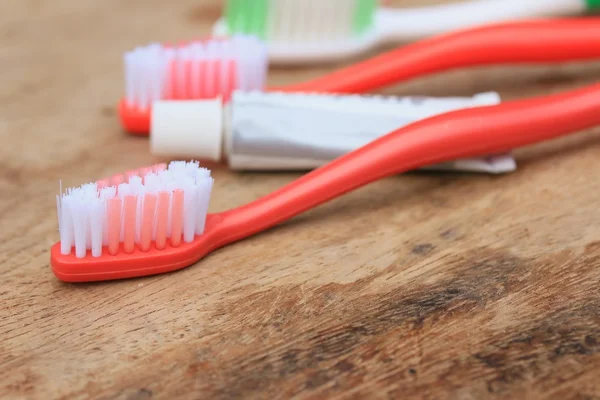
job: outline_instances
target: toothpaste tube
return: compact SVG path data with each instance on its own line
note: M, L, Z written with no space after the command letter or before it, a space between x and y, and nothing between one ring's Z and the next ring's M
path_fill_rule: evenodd
M180 156L217 161L226 161L231 168L237 170L308 170L316 168L381 136L419 120L458 109L498 104L501 100L499 95L493 92L477 94L471 97L394 97L374 96L247 92L234 92L228 105L224 109L220 99L193 101L161 101L154 104L150 133L152 153L161 155ZM479 158L464 159L425 167L430 170L452 170L498 174L514 171L517 165L511 154L498 154Z

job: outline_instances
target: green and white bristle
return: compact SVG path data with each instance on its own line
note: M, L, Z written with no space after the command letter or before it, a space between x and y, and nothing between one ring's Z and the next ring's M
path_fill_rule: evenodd
M372 27L377 6L377 0L235 0L227 0L224 15L225 30L230 34L245 34L254 35L271 42L301 42L313 41L317 43L323 41L347 40L349 37L360 36Z

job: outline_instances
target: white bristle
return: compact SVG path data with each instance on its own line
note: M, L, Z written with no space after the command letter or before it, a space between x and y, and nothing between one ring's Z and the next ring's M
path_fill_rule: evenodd
M125 82L125 99L128 106L144 110L149 109L154 101L176 99L196 99L220 97L228 97L232 89L255 90L263 90L268 65L266 45L256 38L249 36L234 36L227 40L210 40L204 43L193 43L172 48L165 47L155 44L137 48L125 54L124 58ZM236 68L237 75L232 82L231 60Z
M116 217L120 226L114 226L118 242L124 243L124 226L129 220L125 219L124 199L134 195L137 200L135 215L135 242L141 250L149 237L156 241L159 208L156 201L158 195L165 192L169 194L168 218L161 214L168 221L165 236L170 239L173 220L171 204L174 190L183 190L183 218L180 222L183 229L183 241L188 243L194 240L195 235L203 232L213 180L208 169L200 167L198 162L172 162L167 168L158 172L144 172L143 176L131 176L128 183L98 189L98 185L93 183L71 188L57 196L57 207L62 255L74 253L77 258L85 257L88 252L95 258L108 251L107 246L111 240L111 218ZM116 197L120 199L121 213L108 215L108 202Z
M127 183L123 183L118 185L118 195L122 198L127 195L131 194L131 192L130 185Z
M90 202L97 197L97 185L94 183L90 183L82 186L83 191L82 196L82 206L84 209L89 207ZM87 215L86 220L85 245L87 250L90 250L92 246L91 233L90 235L91 225L90 219L92 214L88 212L83 213Z
M90 231L91 251L93 257L98 257L102 254L103 240L103 223L105 215L105 206L99 198L89 199L88 210Z
M186 161L174 161L169 164L168 168L168 172L172 173L171 174L171 179L173 182L174 178L178 175L182 175L185 176L186 165Z
M196 184L198 188L197 206L196 215L196 227L195 227L197 235L204 234L206 217L208 210L210 198L211 193L214 180L211 176L203 176L198 179L197 180Z
M184 203L184 215L187 217L184 219L183 230L183 240L187 243L192 242L195 236L196 214L197 208L197 196L198 188L195 184L194 179L187 177L183 179Z
M73 222L73 227L75 250L76 256L80 258L84 257L87 251L88 231L88 221L89 219L85 205L84 198L78 193L74 193L73 201L71 205L71 210Z
M153 173L148 173L144 178L144 184L146 188L146 192L149 193L153 194L157 194L160 189L161 189L160 184L160 180L157 174Z
M230 84L230 73L231 61L233 57L232 50L232 46L231 42L227 41L221 43L221 54L222 52L220 70L218 81L219 92L226 92Z
M294 29L290 32L293 42L299 42L306 41L313 42L319 39L320 35L327 34L331 34L330 32L339 20L339 15L335 15L332 19L330 15L330 8L336 6L336 0L330 0L326 2L319 2L319 0L306 0L307 5L300 10L302 20L318 29L311 29L310 31L302 32L302 30ZM329 19L325 27L321 22L322 18ZM318 13L313 11L319 9Z
M71 207L69 198L64 198L64 195L61 194L61 209L60 216L61 220L60 225L61 253L64 254L71 254L71 249L74 244L74 239L73 224Z
M289 65L298 64L307 64L323 61L335 61L359 54L380 44L382 40L396 40L397 35L403 36L407 22L412 26L410 13L404 13L403 24L396 24L396 10L390 10L386 7L377 7L377 0L266 0L256 7L244 6L244 2L253 2L250 0L227 0L228 5L224 16L213 25L212 33L218 37L238 34L255 35L268 43L268 58L271 64ZM430 7L435 14L435 7Z
M103 199L107 199L115 197L117 188L113 186L108 186L110 187L105 187L100 190L100 198Z
M136 91L134 86L135 70L136 68L134 64L136 57L134 52L129 52L124 55L125 82L125 97L128 103L131 105L136 97Z
M205 64L205 75L206 79L204 83L205 85L205 92L208 96L213 97L217 94L217 81L212 77L216 77L216 66L214 61L220 58L222 55L219 51L219 43L212 41L206 44L206 58L207 62Z
M236 54L238 54L240 60L245 60L246 68L238 68L238 76L237 89L243 90L247 90L248 86L252 84L249 78L253 75L253 71L259 72L254 64L257 60L252 58L252 56L248 53L253 46L245 46L245 43L237 39L233 39L233 46L235 49ZM262 90L262 86L261 86L259 90ZM261 56L258 54L257 58Z
M199 164L199 162L195 161L191 161L193 162L187 162L185 166L186 171L186 175L189 177L194 177L195 179L195 173L200 169Z
M158 175L158 178L160 182L163 187L166 187L169 181L170 182L173 178L172 179L172 174L171 172L167 170L162 170L164 171L160 171Z
M270 2L267 20L267 41L274 43L288 44L292 46L296 43L312 43L316 46L324 42L332 42L348 40L352 39L355 16L360 2L356 0L330 0L326 1L320 0L279 0Z
M286 31L289 26L291 26L290 15L287 11L289 9L289 5L293 5L294 2L289 0L280 0L280 1L272 3L273 9L272 14L272 18L269 22L269 40L274 42L279 41L286 41L288 36Z
M196 172L196 182L198 182L201 178L205 178L210 177L210 170L209 170L206 168L199 168Z

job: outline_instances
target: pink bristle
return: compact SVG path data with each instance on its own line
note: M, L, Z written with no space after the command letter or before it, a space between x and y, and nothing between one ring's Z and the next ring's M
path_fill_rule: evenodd
M161 164L156 164L152 166L152 171L156 173L167 169L167 165L164 163L159 163Z
M61 241L65 243L63 254L73 253L79 258L90 256L99 257L103 253L114 256L121 252L130 254L136 251L148 251L154 247L160 251L169 245L176 247L181 245L182 241L191 242L204 231L197 229L197 221L204 220L207 208L200 204L199 197L208 199L211 190L206 186L205 178L210 178L210 172L194 161L188 162L178 161L167 165L163 163L129 171L97 182L66 190L63 194L58 196L58 213L61 219L60 229ZM114 186L107 186L111 182L119 183ZM129 182L120 184L126 177Z
M197 57L197 51L194 50L189 73L189 90L191 99L200 99L200 76L202 65L202 60Z
M135 242L136 220L137 196L128 195L124 199L123 215L124 241L123 240L125 253L133 253Z
M214 95L217 96L218 93L224 94L223 76L225 60L220 59L216 59L215 62L215 72L216 70L215 79L215 91Z
M200 63L201 65L199 73L199 81L200 79L198 90L198 98L203 99L208 97L207 93L207 89L210 84L210 82L208 78L209 68L208 64L206 60L205 60Z
M188 99L187 95L186 90L189 85L187 83L187 78L186 74L187 66L187 61L182 54L178 60L177 65L178 65L177 72L177 93L178 99Z
M124 182L124 178L122 174L116 174L111 177L110 180L112 186L117 186L122 183Z
M150 250L151 243L152 239L152 231L154 220L155 211L157 200L157 196L154 194L146 194L144 197L144 201L142 214L141 229L140 249L145 252Z
M171 245L174 247L178 247L181 243L183 228L183 221L184 199L184 193L182 189L178 189L173 191L172 200L172 219L171 224L172 228L171 233Z
M202 78L203 83L202 98L209 98L213 90L212 88L214 84L213 80L214 76L212 62L208 60L204 62L203 76L203 80Z
M183 80L188 83L191 82L192 70L194 66L193 64L193 60L182 60L183 64L183 72L184 70ZM183 94L183 98L189 99L193 99L191 84L182 84Z
M210 85L207 92L207 98L213 98L217 95L218 91L219 81L219 60L212 60L208 62L210 66L209 71L209 79Z
M204 90L204 88L206 84L202 77L206 74L205 73L206 67L204 62L202 61L198 61L197 64L197 70L195 71L195 75L197 79L197 81L194 86L195 94L195 98L200 100L203 96Z
M115 197L108 200L108 248L109 254L114 256L118 253L119 249L119 245L121 226L121 209L122 203L121 198Z
M157 208L156 219L156 248L160 250L164 249L166 245L167 231L168 222L169 218L169 211L170 193L163 191L158 194Z
M176 61L175 60L171 60L166 67L167 73L166 71L166 76L164 98L166 100L171 100L175 99L175 83L176 75L175 73L176 69L175 65Z
M144 184L146 183L145 179L146 175L147 175L153 172L152 169L152 167L143 167L145 168L140 168L138 171L138 176L142 177L143 182Z
M267 69L267 53L265 43L250 36L235 36L230 38L213 39L172 44L160 45L155 43L137 48L125 54L125 89L127 105L135 106L141 110L148 110L155 101L168 100L202 99L220 97L228 99L233 90L262 90Z
M170 72L171 86L170 91L171 95L171 99L178 100L183 99L180 95L179 84L179 79L180 73L179 75L180 68L179 64L180 64L178 60L172 60L171 65Z
M109 179L103 179L96 182L98 190L100 190L106 187L111 186L111 183Z

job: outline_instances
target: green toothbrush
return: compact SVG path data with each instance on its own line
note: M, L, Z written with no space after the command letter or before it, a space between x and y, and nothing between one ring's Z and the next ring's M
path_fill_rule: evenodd
M293 64L330 61L356 55L383 43L402 43L476 25L520 19L540 17L556 17L583 14L600 8L600 0L474 0L457 3L424 7L397 9L378 6L378 0L227 0L224 15L215 25L214 32L217 36L236 34L253 35L265 40L269 46L270 63Z

